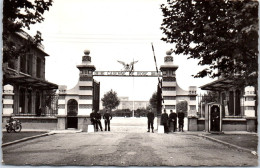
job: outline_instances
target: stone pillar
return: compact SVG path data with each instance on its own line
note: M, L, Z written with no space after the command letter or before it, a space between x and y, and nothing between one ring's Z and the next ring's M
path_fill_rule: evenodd
M255 88L252 86L247 86L246 88L245 86L244 103L245 110L244 114L247 121L247 131L252 132L256 131L256 119L255 105L256 107L255 100L255 96L256 96L255 92Z
M198 117L194 116L188 116L188 131L198 131L198 122L197 124L198 120Z
M3 92L3 105L2 118L2 122L3 124L6 123L6 119L7 121L13 112L14 114L13 105L14 103L13 98L14 94L13 92L14 88L13 86L8 84L3 87L4 91Z
M66 119L67 115L66 110L66 104L65 100L66 94L67 86L63 85L60 85L59 87L59 91L58 108L58 112L57 119L58 117L57 129L66 129Z
M89 56L90 52L89 50L85 50L84 52L84 56L82 56L82 62L79 66L78 64L77 67L79 70L80 71L79 78L78 87L79 93L78 120L78 129L82 129L83 131L87 131L86 125L90 124L90 122L88 122L91 111L92 113L93 105L93 89L94 85L93 74L95 70L95 66L91 64L91 57Z
M188 102L188 112L187 117L188 115L188 131L196 131L198 130L197 121L198 123L197 110L197 103L196 99L197 93L196 94L197 88L196 86L190 86L189 89L189 96L190 100Z
M189 96L190 100L188 102L188 116L197 117L197 103L196 99L197 93L196 94L197 88L196 86L189 86Z
M9 85L5 85L4 87L3 100L3 116L11 116L11 115L13 112L13 105L14 103L13 98L14 94L13 92L14 88L13 86L8 84Z
M161 66L160 69L162 72L163 77L162 82L162 94L164 101L163 107L165 108L167 113L169 114L170 110L172 110L176 112L176 77L175 72L178 68L178 66L173 64L173 56L171 56L172 51L168 51L167 50L166 55L164 58L164 65Z

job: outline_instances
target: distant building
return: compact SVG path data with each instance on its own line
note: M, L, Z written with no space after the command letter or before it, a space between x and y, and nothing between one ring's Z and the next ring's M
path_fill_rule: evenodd
M120 103L118 107L117 108L118 110L121 109L119 110L124 109L130 109L132 111L134 107L134 110L141 109L146 109L149 105L149 101L137 101L129 100L129 98L127 97L119 97L120 101Z

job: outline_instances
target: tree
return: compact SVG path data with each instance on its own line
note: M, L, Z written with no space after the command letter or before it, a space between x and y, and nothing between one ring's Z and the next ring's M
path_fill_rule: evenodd
M41 38L41 34L38 30L34 37L28 37L27 42L20 45L12 41L12 35L18 32L21 32L23 28L27 28L29 30L32 24L40 23L44 21L43 15L45 11L48 11L50 6L52 6L52 0L35 0L34 2L30 0L3 0L3 35L2 33L3 40L3 62L7 62L8 60L17 58L27 53L30 49L32 45L38 45L44 40Z
M187 112L187 101L182 101L178 102L176 106L177 112L185 112L183 113Z
M200 102L208 103L213 102L218 102L218 96L217 92L209 91L208 93L203 95L202 97L201 95L201 101Z
M106 93L105 94L103 98L101 99L102 101L103 106L108 109L110 109L110 112L113 108L114 109L119 105L120 101L118 97L117 98L117 93L111 89L111 90Z
M189 55L188 59L192 58L200 60L198 64L207 66L207 68L197 73L194 77L204 77L208 75L213 78L221 75L234 79L241 79L236 81L236 84L245 85L253 85L257 83L258 61L258 1L250 0L243 0L239 1L227 0L202 1L188 0L184 1L174 0L167 0L167 4L162 4L161 7L164 18L161 27L165 36L161 39L168 43L175 43L175 49L172 50L176 54L180 54Z
M157 92L154 92L152 95L152 96L149 101L151 107L153 108L157 108L158 99Z

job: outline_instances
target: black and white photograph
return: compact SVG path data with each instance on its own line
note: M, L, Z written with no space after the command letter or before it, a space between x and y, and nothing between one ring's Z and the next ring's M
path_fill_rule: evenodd
M56 166L67 167L75 166L100 167L112 166L117 167L258 167L258 72L259 4L258 0L2 0L0 6L2 10L2 48L1 52L2 64L2 149L2 160L1 167L26 166L36 167L41 166L52 167Z

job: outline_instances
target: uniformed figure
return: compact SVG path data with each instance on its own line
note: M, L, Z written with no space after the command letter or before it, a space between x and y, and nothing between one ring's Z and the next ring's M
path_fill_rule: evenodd
M167 133L168 133L168 114L167 114L165 109L164 108L164 112L161 116L161 125L164 125L164 132Z
M212 113L210 114L212 114L211 118L212 126L211 125L212 129L210 130L215 131L220 131L219 124L220 126L220 114L218 108L219 107L214 107Z
M182 131L183 133L184 121L184 113L183 112L179 112L177 116L178 116L179 132L180 131Z
M90 115L91 122L95 129L96 127L96 117L95 110L93 109L91 114Z
M110 131L110 121L112 118L112 116L108 111L107 109L106 112L103 116L103 117L105 124L105 131L108 131L106 130Z
M153 124L154 122L154 112L153 114L152 109L150 109L147 115L148 121L148 131L146 132L150 132L150 127L152 129L152 133L154 133L153 129L154 130Z
M176 130L177 114L176 113L171 110L170 109L169 122L169 126L170 128L170 124L173 123L173 132L177 131Z
M101 115L99 110L96 114L96 128L98 132L98 127L100 127L101 131L103 131L101 121Z

